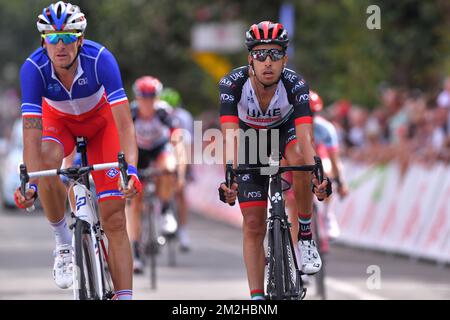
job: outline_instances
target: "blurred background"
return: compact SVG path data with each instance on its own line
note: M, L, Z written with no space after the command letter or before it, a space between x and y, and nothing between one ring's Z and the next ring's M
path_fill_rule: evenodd
M208 117L218 111L218 80L233 68L246 64L247 51L244 45L244 33L252 23L268 19L282 21L290 32L290 55L289 66L303 75L313 89L320 94L326 105L335 106L326 110L347 118L342 125L349 136L344 139L346 146L363 145L367 134L357 133L369 123L369 131L380 130L383 138L389 139L387 130L390 120L401 109L405 111L406 139L417 135L430 122L428 130L439 125L436 117L440 118L443 125L444 111L437 111L439 94L448 87L439 105L448 112L450 80L445 87L445 80L450 72L450 3L444 0L426 1L405 0L396 2L356 0L336 1L307 0L287 2L273 1L262 4L257 1L183 1L122 0L108 1L89 1L79 0L78 4L86 15L88 22L86 38L100 42L112 51L119 63L125 87L131 98L131 84L139 75L150 74L160 78L164 85L179 90L186 106L197 117ZM15 118L19 113L20 92L18 75L21 64L40 44L35 22L37 15L50 1L0 1L2 16L0 23L0 80L1 136L8 136ZM381 29L368 30L366 23L370 15L366 11L370 4L380 7Z
M132 97L131 85L138 76L148 74L158 77L166 87L176 88L181 94L183 103L196 119L203 121L203 130L219 127L218 80L232 69L247 64L247 51L244 44L245 32L251 24L264 20L280 21L288 28L290 36L289 67L302 74L309 84L324 99L325 107L322 115L337 126L341 150L354 194L358 194L358 179L375 168L383 168L383 177L393 169L391 185L399 186L405 181L416 186L420 184L416 179L419 169L426 189L414 189L419 198L429 186L441 183L424 202L423 211L431 215L430 232L439 232L439 244L433 249L442 254L412 254L418 244L427 242L427 235L414 237L407 252L398 246L386 244L381 249L416 257L424 257L443 263L450 262L450 214L448 207L450 196L450 37L450 2L446 0L423 1L415 0L390 1L358 0L237 1L163 0L80 0L71 2L80 6L88 21L85 37L105 45L115 56L120 66L125 88L131 101ZM21 157L20 123L15 122L20 116L19 70L23 62L41 44L36 25L37 15L51 2L38 0L0 1L0 153L3 161L2 172L10 173L15 171L18 162L7 157ZM417 271L406 282L405 287L424 274L423 283L434 281L439 288L423 290L443 293L433 298L450 298L448 283L442 288L440 273L448 276L448 268L432 274L427 265L417 267ZM366 11L371 4L380 7L380 29L368 29L367 22L371 14ZM379 191L388 189L376 182L373 189L364 193L378 192L379 203L389 203L392 196ZM420 225L428 220L425 215L417 214L413 230L407 236L425 233ZM358 244L350 227L342 229L345 244ZM341 277L347 276L347 257L342 261L336 258ZM352 203L351 197L337 205L337 212L348 211ZM375 243L377 231L372 231L373 243L358 243L364 248L380 249ZM406 203L412 203L412 190L400 188ZM210 206L192 209L209 212L208 217L215 215ZM243 297L247 296L244 277L240 283ZM352 253L341 247L343 256L357 255L358 251ZM369 259L384 261L386 257L373 254ZM379 212L387 212L390 204L380 205ZM240 217L237 213L231 224L240 225ZM366 204L359 204L361 215L366 213ZM7 178L4 173L1 177L4 190ZM393 258L385 263L391 266L398 262ZM243 265L238 263L239 273L244 274ZM400 215L409 224L407 212ZM402 276L400 269L395 269L394 275ZM222 179L219 172L212 181ZM387 297L394 298L403 296L399 293ZM362 280L367 276L363 267ZM226 296L241 298L240 294ZM433 223L441 229L432 229ZM221 219L229 222L230 217Z

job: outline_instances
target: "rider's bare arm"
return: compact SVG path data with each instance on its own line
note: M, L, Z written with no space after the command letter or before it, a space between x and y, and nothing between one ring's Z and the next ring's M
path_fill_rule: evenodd
M337 177L342 177L343 167L339 154L337 150L328 150L328 152L331 164L331 173L334 178Z
M124 152L127 163L133 165L135 168L137 165L138 155L136 139L135 134L135 130L132 118L128 101L112 106L112 111L118 131L121 149Z
M296 124L296 133L299 145L304 158L305 164L314 164L314 156L316 156L315 148L314 143L314 137L313 133L312 124L306 123Z
M38 117L23 117L23 144L24 142L23 157L24 162L27 166L27 169L29 172L38 171L41 165L40 157L41 153L42 126L42 118Z

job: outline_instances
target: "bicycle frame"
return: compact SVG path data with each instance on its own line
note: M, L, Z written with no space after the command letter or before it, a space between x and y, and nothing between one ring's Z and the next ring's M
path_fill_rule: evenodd
M306 293L306 290L303 286L303 282L301 278L301 272L298 266L290 231L290 224L285 209L285 201L283 197L282 180L281 174L278 173L270 176L270 188L269 199L271 207L269 210L270 214L267 221L269 236L272 237L272 243L274 235L270 233L275 232L275 226L279 225L280 239L284 246L283 252L287 253L288 257L282 257L283 259L288 258L284 262L283 266L284 272L289 271L289 280L296 282L288 284L294 287L281 293L279 291L276 295L277 299L302 299ZM272 249L268 247L268 258L271 258L270 254ZM270 274L271 270L268 270L268 277ZM266 292L270 295L274 292ZM274 220L278 220L277 224ZM295 269L295 276L293 272ZM286 275L284 279L286 281ZM287 236L287 241L285 241Z
M225 176L226 180L226 185L230 188L235 175L253 172L258 172L261 174L269 175L270 186L269 199L271 206L269 210L270 216L267 221L268 223L268 255L269 267L266 282L266 292L269 298L294 300L303 299L306 293L301 277L302 273L299 269L295 256L295 252L290 232L290 225L287 218L283 196L282 180L281 173L288 171L312 171L321 183L323 179L323 171L321 159L316 156L314 165L298 166L291 166L279 167L279 161L272 161L268 167L244 168L233 169L231 163L227 163ZM295 277L293 273L295 269Z
M89 283L90 290L94 295L89 297L96 299L107 299L112 297L113 292L113 288L107 267L107 254L104 233L101 227L95 200L96 198L89 189L89 172L97 170L103 170L115 168L119 168L122 185L127 185L128 182L126 172L128 164L126 163L123 152L118 154L118 162L98 164L89 166L87 164L85 149L86 144L84 138L77 138L77 151L79 146L83 162L81 167L71 167L64 169L56 169L46 170L28 173L24 164L20 165L20 174L22 195L24 195L30 178L51 177L60 175L64 175L72 180L69 190L69 199L72 210L72 216L76 222L69 227L76 230L72 238L73 254L73 290L75 299L86 298L78 296L81 290L80 284L84 277ZM85 262L87 267L94 274L90 274L88 269L87 276L82 274L85 272L74 267L80 264L84 270ZM89 234L88 238L89 248L84 241L84 248L82 241L83 234ZM78 261L76 250L77 244L80 249L80 261ZM88 251L87 258L83 252L84 249ZM73 194L73 199L70 198L71 191Z

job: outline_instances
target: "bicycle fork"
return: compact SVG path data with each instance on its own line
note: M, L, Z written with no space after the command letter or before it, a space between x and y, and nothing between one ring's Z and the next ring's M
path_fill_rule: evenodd
M86 223L86 228L85 232L89 234L93 248L91 248L94 253L94 265L96 291L101 299L104 292L104 282L102 269L104 264L100 250L102 250L106 255L106 248L103 242L103 230L101 229L99 220L95 213L96 213L91 195L83 185L76 183L73 188L75 203L72 215L75 221L71 226L72 229L76 224L81 222ZM76 265L76 261L75 250L73 250L74 253L72 258L74 267L73 276L73 287L75 295L79 288L79 284L81 271L77 269L80 267ZM75 248L75 237L72 238L72 247Z
M303 299L306 293L306 288L303 287L303 282L301 277L302 273L298 265L290 231L291 224L288 220L285 210L285 201L283 197L281 177L278 175L273 175L270 184L270 201L271 205L269 223L269 232L278 232L273 229L275 219L280 221L276 224L280 226L279 232L281 232L281 237L280 237L283 248L279 247L284 253L283 257L286 257L284 265L284 272L289 273L289 277L284 276L285 278L295 279L295 283L293 283L293 289L287 280L285 284L287 290L284 293L288 299Z

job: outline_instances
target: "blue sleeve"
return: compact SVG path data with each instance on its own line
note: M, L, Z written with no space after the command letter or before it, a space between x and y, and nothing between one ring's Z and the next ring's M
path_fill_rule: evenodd
M116 60L112 54L105 48L104 48L100 54L96 65L99 84L103 85L109 102L111 106L118 103L128 100L125 91L123 87L121 76L118 64Z
M20 72L21 91L22 101L21 108L23 117L42 117L42 100L45 88L43 76L39 68L35 65L30 60L26 60L22 66Z

